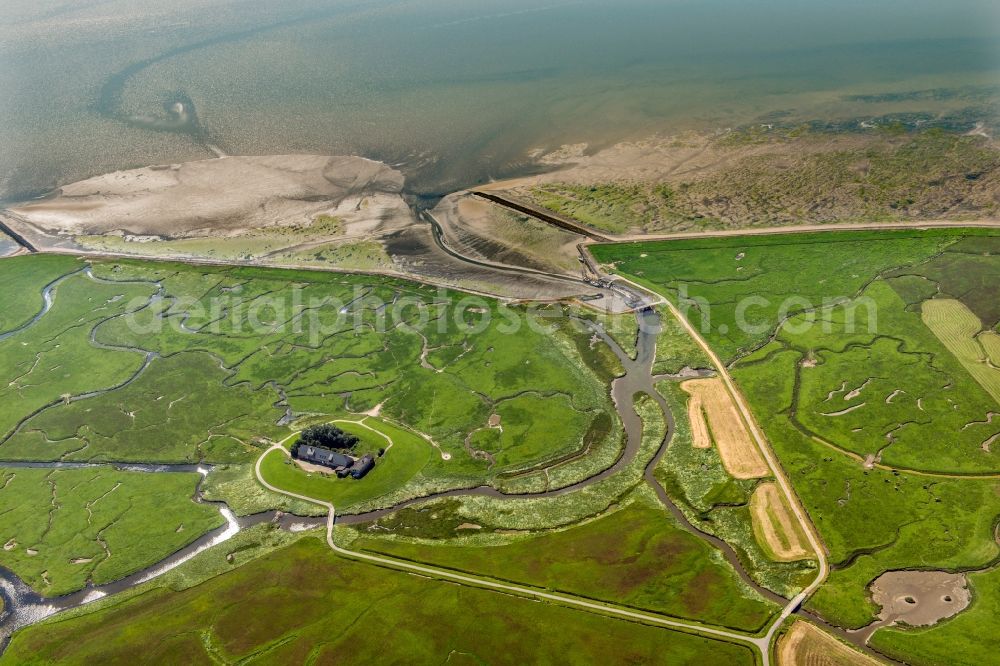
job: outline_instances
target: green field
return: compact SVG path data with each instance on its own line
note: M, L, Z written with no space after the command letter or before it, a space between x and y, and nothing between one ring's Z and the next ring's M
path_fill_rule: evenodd
M554 339L528 326L526 309L504 311L489 299L457 311L444 302L462 295L398 281L289 271L184 267L176 264L130 262L94 265L95 280L79 273L58 285L54 309L30 328L0 342L0 356L7 371L0 410L0 455L12 459L64 459L249 462L260 452L259 438L281 439L290 430L276 425L286 403L293 413L311 417L345 415L382 404L384 414L432 437L452 457L447 463L437 456L435 475L453 478L487 480L525 471L581 449L595 432L612 444L619 434L599 417L609 404L605 382L617 371L604 351L587 349L586 332L557 307L547 314L556 330ZM65 266L44 260L36 281L41 285L58 277ZM504 423L490 438L483 431L493 413ZM151 443L149 433L168 424L170 434ZM143 370L145 354L153 355Z
M889 284L879 280L861 295L877 308L877 322L863 323L853 331L834 315L827 334L818 325L801 334L785 332L801 323L799 319L790 320L767 351L769 359L759 363L752 357L737 366L737 373L753 397L756 387L770 380L771 369L782 365L797 381L782 406L797 429L809 437L816 437L858 457L871 456L894 468L949 473L992 473L1000 470L1000 466L981 446L996 430L986 416L999 405L923 323L918 313L909 311Z
M524 307L506 308L488 298L461 303L465 295L398 280L303 271L188 266L163 262L91 262L92 274L81 271L88 264L63 257L35 256L4 261L1 268L18 288L5 315L11 328L29 321L42 306L41 288L57 279L53 308L28 327L0 341L0 460L211 463L217 466L205 483L206 493L245 514L275 508L313 514L318 508L265 491L253 478L253 464L268 446L294 432L285 412L301 423L363 418L358 413L379 406L384 419L367 419L394 444L377 438L372 450L388 449L374 471L361 481L310 475L271 454L265 461L265 473L280 485L334 501L340 509L375 507L449 488L492 483L498 487L528 489L573 483L613 463L622 448L622 430L610 402L608 383L622 370L606 345L595 346L572 309L556 304L537 317ZM91 579L104 582L163 556L218 524L218 512L190 503L191 489L178 492L177 478L154 475L147 486L124 484L111 498L130 492L131 504L120 522L131 536L150 517L172 487L179 506L208 511L208 520L192 520L176 536L136 558L50 548L25 556L23 549L5 552L6 560L39 590L70 591ZM85 509L62 512L60 530L89 533ZM42 516L54 501L46 485L18 509ZM18 472L20 480L45 472Z
M0 367L3 381L0 385L0 442L5 442L20 422L35 411L71 397L97 390L113 388L125 382L143 366L143 352L95 347L90 341L90 332L102 323L125 314L135 307L135 301L149 299L153 293L152 285L135 284L109 285L95 282L78 273L62 282L55 291L55 302L51 310L36 323L0 342ZM40 285L55 279L66 269L65 265L45 262L43 267L49 272L38 277ZM39 294L36 307L41 307Z
M643 498L593 521L561 531L520 537L508 543L462 545L382 538L366 535L363 527L350 548L388 554L398 558L429 563L449 569L459 570L699 621L705 621L751 632L760 628L775 609L741 583L731 568L716 557L711 546L681 529L674 519L652 500Z
M681 284L704 301L690 316L697 327L701 312L710 310L712 325L704 336L725 357L829 550L831 576L807 605L829 621L852 628L870 623L878 610L868 596L867 585L885 570L912 569L975 570L995 562L1000 552L993 530L1000 515L1000 466L989 446L1000 430L997 401L970 372L960 349L949 349L921 318L921 305L932 298L953 299L978 317L979 326L962 328L964 338L991 341L997 320L994 276L1000 265L1000 245L990 231L953 231L801 234L763 238L735 238L594 247L597 258L674 299ZM667 457L663 480L672 493L686 497L691 511L712 517L722 505L743 503L747 490L718 476L684 474L679 458ZM804 296L798 312L758 309L761 330L719 332L719 323L734 323L738 300L758 293L779 304L786 296ZM892 643L892 656L917 663L938 663L919 656L932 653L930 636L943 634L956 619L922 632L893 631L877 644ZM982 662L991 653L988 640L969 639L963 659ZM963 617L974 616L981 597ZM931 301L933 309L947 304Z
M402 488L423 469L432 454L432 445L416 434L372 417L367 417L358 424L342 420L333 421L338 427L361 438L356 452L376 454L379 449L388 447L383 457L377 458L375 467L362 479L338 478L333 474L306 472L281 451L275 450L266 454L261 464L261 473L265 480L275 486L294 493L333 503L339 511L356 504L389 494ZM386 441L379 433L384 434L391 441ZM288 446L294 443L293 439L288 441Z
M592 253L600 263L613 265L616 271L669 297L689 312L688 317L727 363L763 345L782 317L853 297L880 273L915 263L932 256L959 238L952 231L933 231L837 232L785 235L732 237L591 246Z
M475 535L511 532L524 533L570 526L599 516L626 502L631 492L645 488L643 472L661 446L667 431L667 425L659 407L649 396L639 395L634 404L643 424L642 441L636 457L616 474L592 483L576 492L557 495L511 498L470 495L439 499L405 508L375 521L371 529L415 538L440 539L451 537L469 537L468 523L480 526ZM354 537L353 530L344 536ZM342 533L334 532L339 540Z
M672 664L754 664L754 655L748 648L463 586L450 585L336 557L317 539L308 538L181 592L157 589L93 613L31 627L17 634L3 658L11 663L120 663L141 654L145 660L202 664L251 659L273 663L324 663L348 656L353 661L425 663L462 659L464 663L640 663L656 661L669 653Z
M1000 648L1000 635L991 629L1000 613L1000 571L995 568L991 571L971 574L969 578L973 593L974 603L969 609L935 627L914 629L882 629L875 633L871 645L888 656L922 665L947 665L977 666L992 661Z
M190 500L199 476L192 473L151 474L102 468L58 470L4 468L0 465L0 538L5 546L0 551L0 565L9 568L35 589L50 597L82 588L87 582L106 583L158 562L224 521L215 507Z
M1000 480L951 478L949 472L977 465L976 471L990 473L996 469L979 444L998 424L991 425L983 416L990 409L989 398L942 347L934 353L900 353L899 343L882 343L841 352L836 348L817 353L818 366L802 367L806 352L797 348L777 349L737 365L734 372L827 545L834 571L811 603L828 619L855 627L871 621L875 610L866 599L865 586L885 570L918 567L960 568L981 566L999 554L992 528L1000 512ZM871 375L887 380L873 380L851 404L864 406L837 418L848 420L841 426L819 429L829 390L837 389L846 378L849 387L859 386ZM899 330L913 347L938 344L915 313L905 312L897 300ZM881 462L889 468L864 468L865 441L883 448L888 442L884 434L913 413L929 414L899 432L895 442L882 450ZM926 389L940 389L945 371L965 397L959 410L944 395ZM874 285L890 305L896 296L883 285ZM880 327L893 321L888 310L878 318ZM821 381L829 368L836 378ZM924 470L945 469L939 477ZM887 402L896 390L906 390L910 395L900 393ZM892 469L897 462L907 469Z
M121 319L101 328L99 340L113 344L140 345L164 355L198 349L213 355L234 374L226 384L244 384L256 391L282 390L295 413L341 415L382 405L384 414L434 438L453 457L446 465L439 458L437 473L457 477L482 479L524 468L579 447L596 414L608 401L604 387L575 351L574 337L583 335L566 318L558 322L557 344L541 344L541 334L525 325L525 311L509 311L520 327L516 335L507 334L504 324L511 323L492 301L456 312L443 299L460 299L460 295L397 281L317 273L239 269L199 271L173 266L130 264L114 273L117 280L127 274L159 280L171 298L164 298L136 315L130 325ZM464 445L467 436L485 425L493 412L508 416L510 428L480 456L471 456ZM225 301L224 313L212 312L213 302ZM146 326L156 332L140 336L133 332ZM560 431L559 441L553 445L552 428Z
M254 463L274 442L293 443L295 430L329 421L360 437L358 453L384 453L361 480L304 470L277 449L261 458L261 476L279 489L334 504L339 514L358 513L444 490L489 485L509 493L536 493L573 484L615 464L626 440L608 391L623 365L579 319L598 321L629 355L636 350L635 318L598 316L563 304L508 308L484 298L456 310L458 294L398 280L342 274L103 261L58 283L53 310L0 344L7 382L0 408L0 460L206 462L214 464L203 491L244 514L275 508L316 515L323 508L269 492L254 480ZM883 571L909 568L978 569L1000 558L994 531L1000 512L1000 468L988 447L1000 430L997 403L969 369L971 343L987 358L996 334L986 291L954 276L974 263L983 281L993 274L992 236L951 231L819 234L595 246L597 259L676 300L681 286L709 318L705 337L725 357L829 550L832 572L807 607L835 624L859 628L876 616L866 588ZM683 392L669 378L656 385L672 411L673 430L650 395L637 394L635 408L644 425L638 455L614 475L569 494L515 498L459 495L412 506L369 524L335 529L337 542L350 547L746 632L761 630L776 609L742 581L721 553L663 509L644 473L670 432L669 449L652 472L690 525L729 542L754 582L789 598L816 576L815 562L776 563L756 544L748 504L758 480L736 481L727 475L715 450L693 448ZM539 631L530 652L586 661L608 657L606 640L569 647L544 627L595 622L628 642L626 661L669 651L678 661L754 659L742 648L344 561L310 538L183 591L154 590L18 634L8 658L116 659L141 637L153 641L163 659L325 659L331 650L357 643L366 618L427 612L393 648L431 659L457 651L496 657L481 641L500 641L506 631ZM13 544L0 561L45 594L116 579L156 561L222 523L216 508L192 502L193 475L128 473L102 467L82 470L8 470L9 509L0 518ZM712 363L666 312L652 371L663 376ZM499 623L476 645L459 636L422 631L434 612L449 626L476 626L472 608ZM964 307L963 348L921 318L921 309ZM894 656L932 654L939 640L898 631L881 633ZM762 295L768 299L749 310L756 329L739 329L740 299ZM34 276L35 289L79 267L52 263ZM272 616L258 619L256 604L273 604ZM330 638L330 622L353 627ZM231 599L214 610L207 599Z
M225 382L231 375L204 352L192 351L153 359L144 373L128 386L93 398L55 407L27 420L19 433L0 448L0 454L9 459L49 460L102 460L158 462L191 462L204 461L216 463L244 460L259 449L252 444L255 438L273 433L281 411L273 406L279 396L269 387L255 391L244 385L226 386Z
M0 284L4 284L3 310L0 314L0 334L10 331L26 323L42 309L43 303L41 292L44 287L60 277L81 269L84 265L72 256L48 255L43 257L34 257L24 256L5 258L0 264Z

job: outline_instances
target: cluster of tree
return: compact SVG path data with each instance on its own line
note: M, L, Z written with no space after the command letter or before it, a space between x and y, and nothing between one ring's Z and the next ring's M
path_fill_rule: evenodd
M352 451L359 441L358 437L344 431L332 424L321 424L308 427L301 434L295 446L306 445L347 452Z

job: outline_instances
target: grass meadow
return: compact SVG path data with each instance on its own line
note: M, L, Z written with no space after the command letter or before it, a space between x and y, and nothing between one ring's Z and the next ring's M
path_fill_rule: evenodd
M84 264L73 257L58 255L47 255L42 257L22 256L5 258L0 264L0 282L4 289L3 310L0 314L0 334L10 331L25 324L43 308L43 299L41 293L44 287L60 277L81 269Z
M543 532L496 545L455 545L425 541L380 538L377 531L360 536L351 546L354 550L366 550L543 588L551 591L564 592L697 621L705 621L751 632L760 628L776 608L745 587L727 563L717 556L710 545L680 528L667 511L652 500L642 498L587 523L554 532Z
M385 495L402 488L424 468L432 454L432 444L415 434L372 417L366 417L360 425L341 420L335 422L338 427L359 437L357 452L376 454L379 449L388 447L383 457L376 457L376 466L362 479L338 478L332 473L306 472L281 451L273 450L263 458L261 472L265 480L277 487L299 494L333 503L339 510L348 509L353 505ZM391 442L386 441L379 433L385 434ZM289 446L295 441L289 440Z
M128 303L134 299L150 298L154 291L150 286L133 284L109 285L92 281L82 274L77 274L60 283L55 293L55 303L50 311L35 323L0 342L0 370L3 380L0 384L0 442L5 442L15 431L19 423L35 411L59 403L69 397L99 390L113 388L125 382L143 366L145 354L141 352L97 347L90 342L90 332L101 323L128 312ZM65 266L54 266L60 269L44 276L39 282L44 283L56 278Z
M783 316L855 296L864 286L881 273L918 263L937 253L963 237L962 232L947 229L926 231L836 232L714 238L591 246L591 250L598 262L613 265L616 270L678 302L679 293L689 300L688 316L726 363L749 353L767 341ZM758 296L759 300L745 302L744 321L750 326L741 326L736 313L742 299Z
M273 405L280 397L269 387L256 391L244 384L224 386L230 374L204 352L192 351L154 358L141 376L124 388L47 410L27 420L21 430L0 448L0 453L8 459L168 462L197 462L224 463L244 460L260 451L253 443L255 438L281 433L274 425L283 412Z
M668 654L673 664L754 664L750 648L463 586L453 585L336 557L320 539L307 538L185 590L174 592L159 588L93 613L33 626L17 634L4 658L16 663L112 663L132 658L138 653L148 660L196 664L255 659L276 663L326 662L338 660L423 663L446 661L460 655L471 662L522 664L527 660L539 663L652 662Z
M224 522L216 507L191 501L199 475L192 473L152 474L101 468L52 470L0 468L0 538L5 546L0 551L0 565L9 568L35 589L49 597L74 591L89 582L100 584L116 580L159 561Z
M395 279L302 271L189 266L140 260L86 263L66 257L38 256L5 260L0 266L6 284L15 285L0 321L7 330L31 323L0 343L0 460L182 463L205 462L217 466L204 485L210 498L228 501L241 514L273 508L311 512L316 509L263 490L253 478L253 463L269 444L293 433L289 417L305 422L363 418L359 413L379 406L384 419L367 419L393 441L374 440L373 449L389 448L372 473L362 480L309 475L273 453L265 460L265 473L281 486L335 502L339 508L378 506L436 490L482 484L534 488L541 484L571 484L611 464L622 448L622 430L611 404L608 383L622 370L606 345L590 345L590 333L561 305L547 306L538 326L528 326L529 310L483 299L457 306L464 295ZM219 523L217 511L191 502L193 477L159 475L133 476L104 470L12 471L11 489L36 479L39 484L0 520L21 546L0 553L0 562L10 566L40 591L70 592L90 580L106 581L161 558ZM100 495L75 497L68 490L92 476L117 489L95 505L120 508L106 523L88 523L88 505ZM47 514L56 515L61 542L28 529L28 518ZM57 280L51 309L32 323L43 304L42 288ZM172 532L158 535L157 510L169 511ZM144 538L157 545L140 553ZM550 477L543 468L560 462Z
M994 530L1000 514L1000 464L991 445L1000 429L998 402L968 370L969 360L948 347L920 317L923 303L932 310L955 300L981 323L961 330L967 344L986 339L977 355L986 356L1000 317L995 298L996 273L1000 268L998 238L986 230L851 232L595 246L598 259L675 299L681 285L709 306L713 329L705 337L726 360L828 548L832 574L807 605L827 620L850 628L871 623L878 611L868 595L868 584L885 571L903 569L975 570L993 564L1000 553ZM895 658L916 663L941 663L951 627L991 611L991 574L973 574L974 601L971 609L933 629L882 631L875 642ZM669 491L687 499L687 510L717 512L718 504L743 503L748 490L709 473L687 481L668 456L661 477ZM752 310L763 325L760 330L720 332L718 324L734 324L738 299L757 294L777 304L790 295L802 295L813 305L780 313L764 305ZM992 654L988 637L955 641L970 651L955 658L981 662ZM688 316L699 326L701 311L693 309Z

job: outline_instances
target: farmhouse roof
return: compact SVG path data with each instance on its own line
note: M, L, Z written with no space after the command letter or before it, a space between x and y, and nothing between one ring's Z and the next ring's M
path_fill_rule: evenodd
M372 455L367 454L355 461L350 470L351 476L356 479L360 479L372 469L375 463Z
M351 467L355 462L353 458L344 454L326 448L310 446L298 446L296 458L308 462L322 465L333 468L342 467Z

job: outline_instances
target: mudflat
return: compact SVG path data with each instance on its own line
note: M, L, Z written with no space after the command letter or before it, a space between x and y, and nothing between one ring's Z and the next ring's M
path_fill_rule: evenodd
M572 276L572 264L579 265L572 236L531 220L512 220L499 232L490 231L490 224L481 225L482 237L447 235L460 252L438 242L431 226L404 199L405 179L400 172L380 162L353 156L271 155L247 157L224 157L114 172L69 184L45 199L16 205L0 212L0 218L42 250L117 256L121 255L369 272L396 275L507 298L555 300L602 292L602 306L614 311L627 306L609 289L595 288ZM533 274L510 269L510 265L533 268ZM501 248L497 257L490 254L485 247ZM548 241L532 251L535 239Z
M879 576L871 585L873 601L882 607L879 618L888 623L904 623L911 626L930 626L965 609L971 602L971 594L967 586L967 580L964 574L941 571L890 571Z
M227 157L113 172L66 185L51 198L15 206L11 210L42 233L61 235L95 235L113 233L164 238L186 238L205 235L228 235L251 229L308 224L319 214L339 215L350 211L341 210L341 204L353 200L355 213L372 212L376 219L390 213L407 217L409 213L400 196L404 181L401 173L380 163L365 158L312 155L271 155L267 156Z

